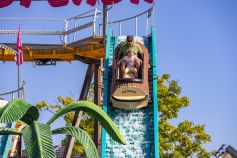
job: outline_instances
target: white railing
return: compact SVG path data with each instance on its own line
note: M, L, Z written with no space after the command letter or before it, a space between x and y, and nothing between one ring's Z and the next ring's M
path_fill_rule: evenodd
M152 7L141 13L134 16L123 19L117 20L112 22L108 22L108 24L114 25L118 24L119 28L118 32L120 33L117 35L121 36L122 34L122 24L128 21L130 21L134 20L135 22L134 27L136 37L138 34L138 22L139 18L145 16L146 18L146 22L145 33L146 37L148 35L149 27L149 21L150 17L152 19L151 26L153 26L154 20L154 15L153 11L154 13L153 7L154 9L154 4ZM99 24L99 35L102 35L102 30L103 24Z
M0 94L0 98L4 97L2 96L7 96L11 95L11 100L14 100L15 98L15 94L18 93L19 97L19 98L24 99L25 99L25 83L23 80L23 84L22 87L19 88L19 89L4 93Z
M89 27L93 27L92 34L93 35L97 34L96 33L96 21L100 14L102 13L98 10L96 9L92 9L94 10L87 11L78 15L67 19L47 18L0 18L0 23L3 23L3 21L15 21L17 20L22 21L20 20L29 21L39 21L62 22L64 27L62 30L57 30L53 31L49 30L20 30L21 34L34 35L59 35L60 37L63 36L63 40L60 41L65 45L69 43L68 42L67 40L69 35L73 34L73 42L77 41L76 40L76 36L75 35L77 31L83 30ZM17 34L18 30L14 30L0 29L0 34ZM77 26L77 21L80 19L88 19L87 22L86 22L81 25ZM68 27L70 23L73 23L73 28L69 29L69 27Z
M54 18L0 18L0 23L4 24L4 21L10 21L15 24L17 20L22 22L28 21L24 25L29 28L29 23L34 25L34 28L40 27L44 27L48 28L49 23L52 22L54 26L54 30L48 30L44 29L40 30L34 29L26 30L22 29L20 34L31 35L43 35L53 37L59 36L60 41L57 42L64 44L64 46L68 44L76 41L83 38L81 36L83 34L89 35L90 33L92 36L96 35L96 29L101 37L102 33L103 24L99 24L98 21L102 16L102 12L95 8L89 11L84 12L80 14L66 19ZM112 22L108 22L109 25L118 25L118 30L113 30L118 31L117 35L121 36L123 32L123 25L125 29L127 27L126 22L130 21L134 21L134 25L135 35L141 35L141 31L138 28L138 21L141 22L140 19L144 20L145 16L145 22L143 22L142 20L142 26L145 23L145 31L145 36L147 36L149 32L149 23L152 27L153 24L154 16L153 10L154 6L141 13L137 15L123 19L117 20ZM4 35L17 34L18 30L2 29L0 27L0 35ZM77 34L81 37L77 38L76 34L80 31L92 27L92 34L89 29L89 32ZM33 23L32 21L40 22L43 26L37 26L37 23ZM112 8L112 7L108 8L108 13ZM7 25L5 26L8 28L10 27ZM1 44L5 42L0 41ZM58 27L55 29L56 25ZM151 21L151 24L148 22ZM77 24L80 22L80 25ZM140 27L143 29L144 27ZM6 37L9 38L11 37Z

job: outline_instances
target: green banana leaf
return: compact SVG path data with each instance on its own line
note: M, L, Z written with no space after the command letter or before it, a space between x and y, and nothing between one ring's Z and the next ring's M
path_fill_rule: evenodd
M81 110L87 113L98 120L101 124L103 127L111 137L112 138L116 141L123 144L126 144L126 142L123 136L118 129L115 124L109 117L101 108L94 104L90 102L84 101L75 101L61 109L49 120L47 124L50 124L59 117L63 115L68 112L77 110Z
M20 120L27 124L31 124L33 120L37 120L39 116L39 113L37 108L33 106L21 99L16 99L11 102L8 103L5 107L1 108L0 109L0 122L3 123L9 123L14 122L18 120Z
M27 154L29 158L55 158L56 156L53 145L51 127L50 129L50 125L46 124L42 124L37 122L38 121L33 121L33 123L31 125L27 125L22 131L22 135L25 143Z
M90 137L86 132L79 128L74 127L70 126L72 127L65 127L56 129L51 132L54 134L65 134L70 135L75 137L84 148L85 152L87 156L87 158L99 158L99 153L98 155L97 149L95 145Z
M16 129L1 127L0 128L0 135L5 135L5 134L9 135L7 134L14 135L19 135L23 134Z

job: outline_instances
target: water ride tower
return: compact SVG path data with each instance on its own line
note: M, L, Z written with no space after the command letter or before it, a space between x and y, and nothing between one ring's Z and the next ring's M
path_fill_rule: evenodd
M126 45L126 40L127 36L120 33L118 36L112 34L112 28L108 29L106 40L106 52L105 63L103 107L104 111L107 112L112 119L117 125L124 135L127 143L127 145L121 145L112 140L109 136L105 134L105 131L102 132L102 158L108 157L125 158L123 157L145 158L152 157L159 158L158 145L158 113L157 90L156 56L156 32L155 27L151 27L151 31L144 36L138 36L137 30L135 30L134 40L134 44L137 44L141 48L142 54L139 58L143 61L137 76L138 77L132 76L121 77L118 63L119 49L123 49L124 45ZM149 18L149 13L152 12L152 8L143 13ZM137 25L136 21L141 14L137 16L131 17L131 19L135 19L135 26Z
M111 139L102 128L101 158L154 158L159 158L158 137L158 115L156 57L156 29L152 23L152 17L153 7L135 16L112 22L108 22L108 24L119 26L119 33L115 34L113 28L108 28L106 36L103 36L100 32L104 24L98 25L95 20L101 12L96 9L90 12L91 21L80 25L69 25L67 24L81 19L85 14L62 20L65 24L64 31L32 30L21 30L22 34L38 36L60 36L61 44L39 44L25 43L24 52L25 61L37 63L35 65L54 65L58 62L66 61L69 62L78 60L89 65L86 74L80 99L86 98L86 92L90 84L91 79L98 67L103 68L103 91L100 95L97 90L95 96L103 96L103 109L117 125L126 139L127 145L120 145ZM126 42L128 34L123 34L122 28L130 27L123 23L130 20L134 22L134 33L132 34L134 41L141 49L143 54L139 56L142 63L137 76L130 73L125 78L121 77L121 70L116 67L117 63L122 57L119 57L118 52ZM14 61L15 54L3 46L0 50L0 60L4 61ZM81 32L87 28L92 28L93 31L92 36L78 40L75 34L80 31ZM139 34L138 27L138 20L141 16L145 16L144 26L145 34ZM0 30L0 34L16 34L18 30ZM101 76L97 76L95 87L98 89ZM4 43L9 47L15 49L15 43ZM99 32L97 37L97 31L99 27ZM70 44L68 38L72 39ZM69 29L67 26L73 26ZM152 24L148 24L150 20ZM100 63L104 60L104 64Z

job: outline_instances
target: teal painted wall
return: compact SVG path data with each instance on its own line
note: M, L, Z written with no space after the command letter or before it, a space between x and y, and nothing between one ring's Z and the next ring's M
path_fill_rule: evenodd
M3 158L8 156L8 151L11 146L12 139L12 135L0 135L0 157L4 157ZM13 128L15 127L15 123L11 124L12 123L0 123L0 127Z

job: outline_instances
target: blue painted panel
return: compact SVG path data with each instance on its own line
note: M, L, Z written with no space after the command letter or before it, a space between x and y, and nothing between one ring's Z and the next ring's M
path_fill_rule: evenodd
M154 133L155 149L155 158L159 158L159 148L158 144L159 142L158 125L158 106L157 83L157 79L156 62L156 31L155 27L152 27L152 53L153 75L153 98L154 114Z
M12 136L8 135L0 135L0 157L7 157L8 151L11 145L11 142ZM0 123L0 127L2 127L11 128L12 126L12 124L10 123Z
M108 85L108 78L109 64L109 60L111 60L110 57L111 51L113 52L113 49L111 50L111 46L112 42L111 44L112 32L112 28L108 28L106 41L106 45L105 60L105 68L103 81L104 85L104 89L103 98L104 102L103 103L103 108L104 112L108 113L107 112L107 103L108 97L107 93L109 88ZM106 158L106 132L103 127L102 132L102 139L101 156L102 158Z

